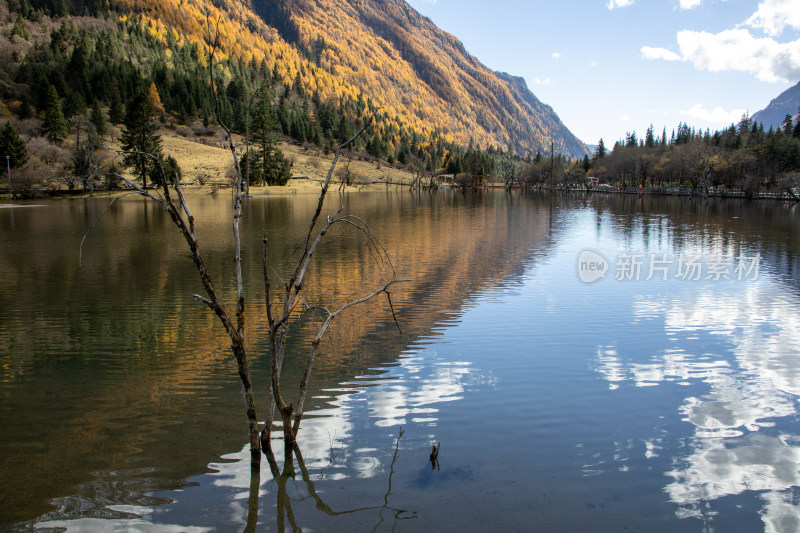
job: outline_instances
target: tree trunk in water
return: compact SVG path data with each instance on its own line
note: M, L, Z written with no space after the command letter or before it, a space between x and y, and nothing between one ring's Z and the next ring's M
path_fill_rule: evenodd
M250 374L249 363L241 337L231 345L237 361L238 370L242 385L243 398L245 406L248 425L248 431L253 468L255 468L260 464L261 442L256 411L255 401Z

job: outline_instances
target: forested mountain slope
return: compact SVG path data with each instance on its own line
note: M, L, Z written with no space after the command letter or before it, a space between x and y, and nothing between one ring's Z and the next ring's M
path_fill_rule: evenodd
M33 86L45 78L14 77L31 60L41 61L36 49L48 45L48 37L70 13L75 27L86 34L61 33L60 57L46 57L44 61L62 60L79 67L81 61L113 61L128 55L132 66L141 76L154 78L167 107L174 99L192 103L195 107L178 109L182 116L201 116L210 111L198 93L182 99L196 89L182 78L199 80L201 72L189 64L192 60L203 68L209 23L220 31L221 86L234 82L246 90L232 95L244 96L265 79L274 89L274 97L305 104L303 112L311 122L318 122L320 102L334 105L339 120L343 115L353 127L366 112L380 109L377 152L384 156L398 157L404 143L418 155L420 145L445 142L506 150L511 145L519 155L550 152L551 141L557 153L577 155L588 153L584 144L572 135L549 106L542 104L527 88L522 79L492 72L464 49L459 40L440 29L401 0L110 0L10 0L5 23L10 45L4 63L10 63L3 88L4 101L11 104L25 93L14 89L15 82ZM63 72L64 82L51 80L52 68L43 76L58 89L60 98L69 98L68 91L81 92L73 79L81 73ZM432 168L445 164L446 149L431 152ZM112 51L97 43L116 32L119 45ZM101 87L96 97L108 105L112 92ZM11 34L18 23L28 30L27 35ZM314 125L304 124L306 137L312 137ZM105 79L113 85L120 85L118 74ZM108 32L102 35L88 28L94 24ZM91 105L91 95L82 95L86 105ZM45 89L32 88L34 94L41 96ZM82 49L77 60L73 57L75 49ZM291 129L292 116L283 121ZM90 75L87 82L96 88Z

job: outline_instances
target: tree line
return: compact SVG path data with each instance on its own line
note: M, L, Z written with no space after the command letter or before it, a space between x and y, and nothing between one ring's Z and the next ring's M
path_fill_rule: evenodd
M82 154L34 159L35 165L61 163L66 174L81 174L88 166L74 164L76 158L84 160L87 145L99 146L108 124L124 125L128 132L135 117L127 116L133 106L139 114L146 111L156 128L202 123L206 127L216 119L218 100L220 118L246 139L256 152L245 157L245 169L254 184L286 182L288 167L275 147L278 137L327 152L349 138L368 117L373 117L369 136L357 139L349 149L361 157L405 167L420 172L433 173L448 166L457 170L463 168L466 154L481 150L457 146L437 131L421 133L385 113L364 93L336 98L323 98L318 89L308 90L301 71L291 80L285 80L277 63L269 64L264 60L248 62L233 54L218 60L214 90L209 82L202 48L168 30L163 39L149 31L134 14L123 21L107 18L81 28L60 9L53 9L44 4L33 6L25 0L7 0L15 21L10 39L28 39L30 46L23 51L13 49L2 66L11 83L0 85L0 94L28 139L40 137L55 147L68 147ZM147 165L128 156L124 163L134 168L137 176L143 178ZM48 22L50 31L37 41L28 29L38 22L44 28ZM16 158L12 169L26 164L20 158ZM146 109L141 107L144 96L151 105ZM123 138L126 151L134 146ZM51 146L47 153L61 153ZM85 173L77 182L87 182ZM143 140L136 147L148 147ZM81 142L71 142L72 134ZM74 179L64 180L73 187ZM158 148L155 139L150 148Z
M766 130L745 115L739 123L711 134L680 123L668 138L666 130L657 136L651 126L642 139L629 132L608 151L602 138L594 155L578 159L551 151L519 154L511 147L457 146L436 130L423 134L387 115L364 93L324 99L318 89L309 89L301 70L290 80L285 78L278 63L247 61L234 54L219 59L215 83L209 83L204 55L198 44L180 38L171 29L162 35L152 33L135 14L122 19L98 18L97 23L78 28L58 0L9 0L10 41L22 39L31 45L22 52L12 46L1 67L11 83L0 84L0 95L17 118L3 125L0 147L12 169L25 169L16 173L22 183L26 174L43 182L44 168L62 165L65 182L71 187L92 182L89 178L103 162L92 159L110 123L124 126L123 150L160 151L157 128L214 121L216 113L248 142L243 170L252 184L283 184L292 172L277 146L278 137L327 152L353 135L358 124L373 116L370 135L357 139L350 148L358 156L406 168L421 175L454 174L464 187L492 181L508 185L583 184L590 175L610 184L652 186L722 187L741 190L770 189L793 184L800 167L800 128L789 116L781 128ZM148 164L129 155L124 161L145 184ZM133 145L134 130L149 129L152 140ZM34 23L50 29L43 39L31 36ZM98 13L96 2L78 6L86 13ZM117 186L111 177L105 185ZM26 131L15 131L21 123Z
M780 127L766 130L762 124L755 122L745 113L738 123L714 132L697 130L682 122L667 138L666 128L660 135L654 134L653 127L649 127L643 139L638 139L635 132L626 134L625 139L616 142L611 151L606 153L602 138L590 166L591 172L602 181L623 186L663 187L671 186L690 187L694 189L712 188L742 191L773 190L796 186L800 180L800 120L796 123L789 114Z

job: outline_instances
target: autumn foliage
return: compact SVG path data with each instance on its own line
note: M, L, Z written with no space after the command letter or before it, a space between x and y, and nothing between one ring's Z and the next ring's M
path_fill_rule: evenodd
M436 130L445 140L466 146L472 140L481 147L513 145L519 153L549 150L551 137L558 152L583 155L587 148L566 129L552 110L537 100L521 79L493 72L468 53L456 38L440 29L401 0L270 0L253 4L231 0L216 2L189 2L185 0L119 0L124 11L136 13L148 33L165 43L169 40L195 43L205 49L206 20L218 21L221 39L220 60L235 56L246 61L270 65L286 85L299 84L304 93L338 101L368 99L386 115L382 128L398 134L387 139L390 149L397 150L400 131L405 128L428 137Z

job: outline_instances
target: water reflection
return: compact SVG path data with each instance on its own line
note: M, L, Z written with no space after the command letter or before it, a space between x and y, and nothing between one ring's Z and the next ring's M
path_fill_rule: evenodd
M197 289L196 275L162 212L138 200L120 201L93 233L79 268L77 258L79 239L108 203L104 200L49 204L39 212L14 218L14 232L0 231L0 279L0 393L5 398L0 407L0 452L16 460L0 464L1 477L15 481L0 487L0 523L40 516L45 521L103 517L125 520L132 506L149 505L145 493L159 487L171 488L204 469L215 455L239 446L241 422L235 373L214 317L190 298ZM424 376L418 355L396 358L415 339L436 335L435 326L449 321L442 309L458 311L477 291L520 271L530 249L548 236L548 213L527 200L513 195L436 196L365 194L339 199L368 220L396 259L400 277L415 279L392 299L405 334L398 335L387 310L375 305L335 326L323 347L325 353L317 366L302 439L307 463L325 470L326 479L374 479L385 467L385 449L371 444L348 448L343 444L353 442L356 416L386 430L410 423L436 427L437 404L460 398L463 387L473 379L469 365L440 361L434 372ZM260 275L260 237L265 231L275 244L270 250L290 264L295 242L314 203L300 198L254 198L247 208L246 233L259 238L245 241L245 277L257 291ZM323 247L307 296L311 302L337 303L376 283L384 274L365 253L357 235L335 234L337 245ZM227 296L234 294L228 261L230 206L226 198L199 196L190 199L211 269L223 280L219 289ZM247 303L248 323L258 329L264 302L253 293ZM260 383L267 382L267 365L257 356L254 371ZM248 346L254 354L264 353L264 342L255 335ZM390 388L375 386L389 370ZM288 381L299 371L290 364L284 370ZM53 433L58 435L59 453L54 453ZM236 483L249 485L248 474ZM59 509L48 513L49 501ZM338 461L329 461L333 449ZM143 463L150 471L137 471Z
M760 514L767 529L782 530L776 524L800 523L798 508L793 503L793 492L800 482L797 465L800 460L800 436L787 432L781 421L794 422L800 390L800 317L797 313L797 304L786 297L786 291L778 282L749 283L736 291L709 287L683 297L641 299L634 304L634 314L641 320L663 320L666 342L673 345L650 357L648 362L631 361L612 347L598 347L596 362L598 371L614 390L626 381L638 386L654 386L669 382L687 386L699 381L707 385L707 392L699 396L687 396L678 410L695 429L687 444L690 453L675 458L674 468L666 473L672 480L665 489L671 501L679 505L678 517L708 518L707 502L749 491L763 491L764 506ZM709 345L710 351L690 353L684 348L689 340L700 341L707 334L719 339L702 345Z
M164 491L158 479L150 479L142 472L142 483L147 480L148 485L133 486L129 481L117 484L112 481L84 485L80 496L54 500L61 508L41 518L36 527L64 528L68 531L207 531L231 528L254 532L274 519L278 530L315 528L347 530L347 514L361 528L374 522L375 530L392 529L395 521L416 519L416 512L394 501L392 481L398 461L403 461L403 456L435 439L439 405L458 399L470 388L493 385L496 381L491 372L481 371L473 363L448 361L439 357L433 348L420 348L406 353L394 364L374 369L374 374L361 376L336 388L321 390L320 394L328 399L328 408L309 413L305 420L300 447L285 451L281 438L273 441L274 454L258 472L252 473L248 445L209 464L210 473L187 480L186 486ZM353 490L352 483L366 482L360 497L328 498L337 489ZM430 484L433 474L425 456L414 482L419 486ZM402 437L407 423L416 428L412 443L404 447ZM368 437L370 427L382 428L378 447L375 439ZM446 467L441 475L452 479L464 473ZM404 465L403 486L408 486L409 465ZM332 518L345 521L332 524L325 521Z
M379 376L367 376L352 383L335 397L330 408L308 413L303 433L302 444L308 466L322 469L326 478L341 480L351 475L364 479L375 477L384 469L381 458L386 451L378 448L353 445L355 435L371 426L382 428L397 428L413 423L419 433L429 427L428 433L421 433L417 438L434 440L439 404L460 399L467 388L492 384L494 379L490 372L481 371L469 363L441 361L434 350L407 353L399 359L398 364L383 370Z
M691 530L693 526L731 530L790 530L799 522L797 476L798 360L797 217L772 207L603 197L529 198L491 194L470 199L460 195L347 198L349 211L364 212L413 283L395 302L405 335L398 335L387 310L376 305L334 329L317 374L292 471L285 469L284 451L278 447L275 471L266 465L253 477L242 437L237 383L212 320L186 296L193 290L179 254L137 248L136 238L112 250L96 249L95 265L112 264L123 293L95 266L89 277L19 242L14 245L36 258L35 284L21 294L32 294L36 343L13 317L0 322L0 421L12 434L0 434L0 450L28 465L42 463L30 476L49 486L28 490L45 502L55 494L60 508L30 525L75 529L218 530L304 529L353 531L377 526L382 530L519 530L534 524L546 530ZM762 254L764 271L757 281L661 281L580 283L575 272L575 255L589 246L611 256L620 249L636 252ZM313 301L341 300L381 276L362 256L357 240L340 234L344 246L323 250L322 284L308 288ZM292 228L305 216L302 203L271 197L251 202L247 218L251 235L266 227L274 242L291 242ZM145 285L146 303L118 316L105 291L132 307L124 291L139 289L129 273L141 267L159 281ZM212 229L218 223L227 235L228 206L212 203L205 241L214 252L226 252L226 238ZM63 418L61 454L29 428ZM22 281L25 261L0 257L0 273ZM260 301L255 295L247 301L254 328L259 326ZM431 443L442 442L439 468L430 468ZM1 286L2 311L20 308ZM138 231L155 231L160 221L152 215ZM2 464L0 473L13 480L16 464ZM82 296L94 278L101 293ZM23 482L10 490L28 502ZM142 222L124 212L125 225ZM84 445L79 454L69 452L75 441ZM259 381L267 379L265 369L256 364ZM98 448L101 458L81 465ZM249 348L264 353L257 337ZM287 223L273 226L271 212ZM246 276L261 274L250 264ZM81 311L66 313L79 300Z
M391 380L391 385L384 385L377 389L367 391L370 410L369 417L377 419L375 424L381 428L406 424L410 422L427 424L432 427L437 424L435 415L438 411L435 405L442 402L448 402L462 399L465 387L469 384L487 384L492 382L492 375L483 375L474 369L471 362L457 362L437 361L436 352L429 352L423 356L406 356L400 360L400 370L405 379ZM432 372L428 375L422 374L423 363L429 363L432 358L434 362Z

